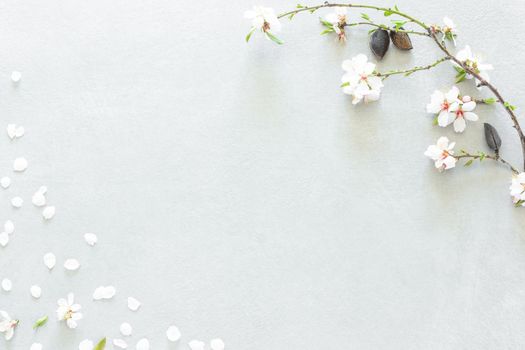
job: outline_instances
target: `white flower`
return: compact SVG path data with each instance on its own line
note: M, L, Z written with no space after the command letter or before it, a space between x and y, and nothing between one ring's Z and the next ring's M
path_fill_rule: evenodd
M356 104L363 100L366 102L375 101L379 99L380 95L380 90L383 85L382 80L378 77L373 75L375 68L375 64L367 61L367 57L363 54L359 54L351 59L343 61L342 68L347 72L343 75L342 80L343 92L353 96L352 104Z
M72 329L76 328L78 320L82 319L82 313L80 313L81 305L74 303L74 294L70 292L67 296L67 299L62 298L57 301L58 307L56 311L58 320L61 321L66 321L67 326Z
M255 6L252 10L247 11L244 13L244 17L252 21L252 28L245 40L248 41L255 30L261 30L265 34L267 38L272 40L280 44L283 44L279 39L275 37L273 33L281 31L281 24L273 9L271 8L259 6Z
M510 194L514 203L517 205L525 206L525 172L513 176L511 185L509 189L510 189Z
M453 103L458 102L459 90L456 86L453 86L450 91L444 94L440 91L436 90L431 96L431 101L426 107L427 113L437 114L438 125L442 127L449 125L452 120L450 112L450 107Z
M476 114L472 112L476 108L476 104L473 100L468 102L456 102L451 105L449 109L453 118L453 124L455 132L461 133L465 130L466 124L466 120L472 121L476 121L480 118Z
M0 310L0 333L4 333L4 336L6 340L10 340L13 336L14 335L14 331L19 322L20 321L16 320L11 319L11 318L7 312Z
M347 23L347 9L344 7L335 7L334 12L330 13L325 16L325 21L331 24L333 29L338 36L339 40L343 41L346 39L345 32L344 28Z
M481 58L473 54L471 50L470 46L467 45L464 49L459 51L456 56L456 58L465 64L469 68L480 75L484 79L488 82L489 78L487 71L495 69L491 64L485 64L481 63ZM469 79L473 79L473 75L466 73L465 78ZM476 78L476 84L479 88L480 81Z
M453 155L454 154L453 149L455 145L455 142L451 142L449 145L449 141L447 137L440 137L438 140L436 145L430 145L427 149L424 155L430 158L435 161L435 167L441 171L455 167L457 160Z

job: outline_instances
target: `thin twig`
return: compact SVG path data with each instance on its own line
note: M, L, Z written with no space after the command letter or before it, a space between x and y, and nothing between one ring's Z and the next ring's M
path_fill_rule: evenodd
M513 173L517 174L519 173L517 169L508 162L502 158L498 155L494 155L484 154L475 155L467 153L463 153L463 154L456 156L452 156L458 160L463 159L469 159L474 160L482 158L485 159L489 159L500 162L501 163L509 167Z
M424 66L417 66L410 69L404 70L394 70L383 73L378 73L380 72L375 73L376 76L384 78L383 79L383 80L387 78L392 75L404 74L406 76L418 71L427 70L431 69L431 68L435 67L441 63L446 61L450 59L450 58L446 56L431 64Z

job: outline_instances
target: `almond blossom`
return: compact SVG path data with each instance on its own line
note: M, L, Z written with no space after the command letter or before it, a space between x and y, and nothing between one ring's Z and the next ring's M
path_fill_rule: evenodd
M473 54L469 45L468 44L465 48L459 51L456 56L459 61L460 61L470 69L477 73L484 79L488 82L489 78L487 71L495 69L491 64L481 63L481 58ZM465 79L472 79L473 75L466 72ZM476 85L480 88L480 82L476 77Z
M7 312L0 310L0 333L4 333L4 336L6 340L10 340L13 336L14 335L14 331L19 322L18 320L13 320L9 315Z
M457 34L456 35L457 32L455 24L452 19L448 17L444 17L443 19L444 25L441 29L441 30L443 34L443 39L447 39L453 41L454 45L456 45L455 38Z
M57 301L58 307L56 311L58 320L61 321L66 321L67 326L72 329L76 328L78 320L82 319L82 313L78 312L81 310L81 305L74 302L74 294L70 292L67 296L67 299L62 298Z
M334 12L330 13L325 16L325 20L332 25L332 28L337 35L338 33L338 38L341 42L346 40L345 30L344 29L347 23L347 9L344 7L335 7Z
M437 114L437 121L439 126L444 127L449 125L452 119L450 111L450 107L453 103L458 102L459 90L456 86L454 86L445 94L438 90L435 91L431 96L431 101L426 107L427 113Z
M249 10L244 13L244 18L252 20L252 28L246 38L246 42L249 40L254 31L259 30L263 32L267 38L272 40L280 44L282 43L273 33L281 31L281 24L273 9L274 8L270 8L261 6L255 6L253 10Z
M512 198L514 204L518 206L525 206L525 172L520 173L520 174L513 176L510 188L510 194Z
M480 118L476 114L472 112L476 106L476 102L470 100L470 97L466 96L463 100L469 102L464 102L462 101L458 102L454 102L450 107L450 111L453 118L453 124L455 132L461 133L465 130L466 126L466 120L472 121L476 121Z
M373 74L375 69L375 64L368 62L367 56L363 54L359 54L351 59L343 61L342 66L343 70L346 72L342 78L342 82L343 92L353 96L352 104L357 104L363 100L366 102L375 101L379 99L380 95L380 89L384 86L381 79Z
M457 160L453 155L454 154L453 149L455 145L455 142L451 142L449 145L449 141L447 137L440 137L438 140L436 145L430 145L425 152L424 155L435 161L435 167L440 171L446 170L455 167Z

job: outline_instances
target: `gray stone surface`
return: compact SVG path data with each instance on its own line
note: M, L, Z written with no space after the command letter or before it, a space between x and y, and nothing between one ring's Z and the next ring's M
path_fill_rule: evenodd
M117 337L120 323L128 320L134 327L133 345L142 336L149 337L154 349L185 349L188 340L223 337L229 349L337 350L342 349L521 349L525 344L525 272L524 211L512 208L508 193L509 171L489 162L438 174L422 152L442 134L457 141L459 149L485 150L482 121L489 121L501 131L504 156L517 165L521 162L517 139L506 114L498 107L479 107L481 121L470 125L462 136L433 126L424 109L434 88L448 89L455 73L445 64L431 72L388 79L381 102L354 107L340 91L341 61L362 52L369 55L366 28L351 29L347 46L319 35L318 15L302 15L284 23L282 48L256 36L248 46L243 40L250 24L241 17L251 2L103 0L1 1L0 20L0 106L2 125L13 122L26 126L27 135L13 143L1 136L0 175L12 174L13 187L0 193L0 222L10 217L18 227L8 248L0 250L0 277L10 277L15 285L11 293L0 293L0 306L23 321L8 349L28 349L33 340L44 343L44 349L75 349L82 338ZM524 70L523 1L441 1L437 2L398 0L398 7L432 23L449 14L460 28L459 47L467 43L494 65L493 81L522 114ZM431 63L441 54L425 39L413 38L415 49L410 54L391 49L378 67L383 70ZM74 332L54 321L55 300L72 290L84 308L85 318ZM37 209L30 204L30 195L41 185L48 185L48 200L57 206L57 216L44 225ZM77 273L67 273L59 266L49 273L41 262L43 253L54 250L60 262L68 256L78 257L83 265ZM106 302L91 302L94 287L109 284L117 286L117 298ZM171 323L178 325L184 336L180 345L168 345L164 332ZM29 159L30 167L23 175L11 173L11 161L21 154ZM135 314L126 309L125 300L129 294L141 300L144 306ZM84 232L97 232L100 244L91 249L82 240ZM48 325L34 333L31 322L44 314L52 316ZM44 288L41 300L33 301L28 288L36 282ZM265 3L281 11L294 7L296 3L270 0ZM19 194L27 201L22 209L14 210L7 200ZM15 88L8 77L13 69L22 71L22 80ZM460 87L476 95L469 82ZM389 18L373 15L388 24Z

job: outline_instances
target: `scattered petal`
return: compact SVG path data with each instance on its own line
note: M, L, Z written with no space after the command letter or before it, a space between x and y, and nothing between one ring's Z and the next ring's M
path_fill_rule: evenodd
M18 126L15 124L8 124L6 129L8 136L11 140L22 137L25 133L25 128L22 126Z
M13 207L17 208L21 208L23 204L23 199L21 197L17 196L11 199L11 203Z
M91 246L93 246L97 243L98 239L96 235L93 233L86 233L84 236L84 238L87 244Z
M8 234L12 234L14 231L14 224L11 220L7 220L4 224L4 232Z
M122 323L120 326L120 331L122 335L127 336L131 336L132 332L132 326L128 323Z
M81 342L80 343L78 348L80 349L78 350L93 350L94 345L92 341L87 339L86 339Z
M139 340L136 345L136 350L148 350L150 349L150 345L148 340L145 338L143 338Z
M93 294L93 299L95 300L110 299L114 297L116 293L116 291L115 287L111 286L101 286L97 288L96 288Z
M69 258L71 259L67 259L64 263L64 268L68 270L73 271L77 270L80 268L80 264L78 260L77 259Z
M42 214L42 215L45 220L49 220L53 218L56 212L56 210L54 206L47 206L43 209Z
M11 179L9 177L5 176L0 179L0 186L5 189L6 189L10 186L11 182Z
M42 344L38 343L33 343L30 348L30 350L42 350L43 348Z
M56 263L56 258L54 254L50 252L48 253L46 253L43 258L44 263L49 270L53 269L55 267Z
M129 310L136 311L140 308L141 304L138 300L132 297L128 297L127 302Z
M42 288L37 285L34 285L30 287L30 292L33 298L37 299L41 297L42 290L40 289Z
M34 206L40 207L44 206L46 203L46 199L44 193L46 192L42 192L39 188L39 190L33 194L32 198L32 202Z
M225 344L222 339L218 338L211 340L210 345L211 350L224 350L225 348Z
M122 349L126 349L128 346L126 342L124 340L120 339L113 339L113 342L114 346L115 346Z
M7 292L11 291L12 287L12 283L10 279L4 278L1 283L1 286L3 290Z
M9 235L5 232L1 232L0 235L0 245L3 247L7 246L7 245L9 241Z
M174 342L178 341L181 337L181 333L177 326L171 326L167 329L166 334L166 335L169 341Z
M14 171L18 172L22 172L26 170L28 166L28 163L26 159L22 157L18 157L20 158L16 158L13 163L13 167Z
M20 81L21 77L21 72L17 71L13 71L11 74L11 80L16 83Z

